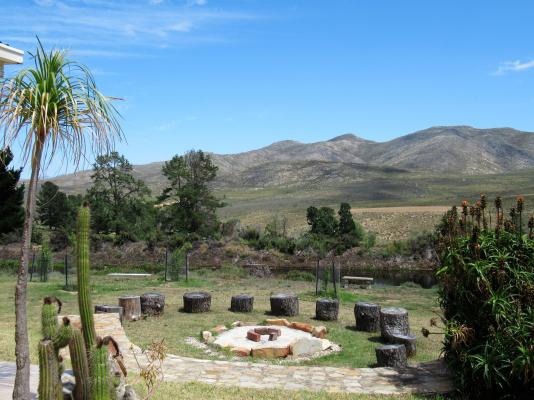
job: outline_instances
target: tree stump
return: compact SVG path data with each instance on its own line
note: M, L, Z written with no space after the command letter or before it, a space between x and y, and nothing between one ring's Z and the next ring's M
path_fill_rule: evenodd
M393 342L392 337L394 335L409 335L410 331L409 326L408 313L406 309L393 307L391 308L385 308L380 311L380 323L381 335L383 339L389 342Z
M406 350L404 345L400 344L393 344L389 345L384 345L379 347L375 349L378 367L388 367L399 368L406 367L407 363Z
M294 316L298 315L299 311L299 304L297 295L287 294L277 294L270 297L271 312L273 315L286 316Z
M231 300L231 304L230 311L235 312L253 312L253 307L254 297L247 294L240 294L232 296Z
M357 302L355 305L354 312L356 323L356 328L358 331L373 332L377 332L380 328L380 311L381 307L377 304L364 302Z
M336 299L320 299L316 301L316 319L326 321L334 321L338 319L339 305L339 301Z
M111 305L95 305L94 308L95 314L106 313L118 313L121 322L122 324L123 316L123 307L119 306Z
M192 292L183 294L183 299L184 305L183 310L188 313L201 313L210 311L211 303L211 295L206 292Z
M128 321L135 321L141 318L141 309L140 296L131 295L129 296L125 296L119 297L118 301L119 305L123 308L123 318Z
M140 299L141 303L141 310L143 314L151 316L161 315L164 311L165 301L165 296L158 292L149 292L142 295Z
M416 336L411 334L403 335L398 334L394 334L393 336L392 334L390 341L393 343L398 344L402 344L404 345L406 349L406 353L407 357L411 357L416 355Z

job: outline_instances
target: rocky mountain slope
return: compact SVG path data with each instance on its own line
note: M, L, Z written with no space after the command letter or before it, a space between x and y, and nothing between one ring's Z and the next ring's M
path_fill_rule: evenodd
M534 168L534 134L509 128L479 129L467 126L443 126L426 129L385 142L374 142L349 134L339 136L327 141L312 143L302 143L294 141L282 141L260 149L236 154L223 155L213 154L214 162L220 167L216 184L218 188L291 187L346 183L377 179L384 176L390 177L409 171L426 173L475 175L507 172L530 168ZM161 174L162 162L134 166L135 174L146 182L155 192L159 192L166 183ZM83 192L90 184L90 170L57 177L52 180L68 192Z

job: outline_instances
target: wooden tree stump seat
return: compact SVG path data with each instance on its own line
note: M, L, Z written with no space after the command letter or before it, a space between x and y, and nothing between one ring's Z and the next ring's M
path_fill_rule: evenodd
M365 302L357 302L354 308L354 312L356 323L356 328L358 331L373 332L377 332L380 328L380 313L381 307L377 304Z
M230 311L235 312L252 312L253 310L254 297L250 295L246 294L233 295L231 299L231 304Z
M123 296L119 297L118 301L119 305L123 308L123 318L128 321L134 321L139 320L142 314L141 309L140 296L134 295Z
M140 299L141 303L141 310L144 315L154 316L163 314L165 305L165 297L162 293L156 292L149 292L142 295Z
M339 301L336 299L320 299L316 301L316 316L315 316L317 320L330 321L334 321L338 319L339 307Z
M402 344L404 345L406 349L406 353L407 357L412 357L416 355L416 336L412 334L403 335L399 334L393 334L391 337L390 341L393 343L398 344Z
M211 295L206 292L191 292L183 294L183 311L190 313L198 313L209 312L211 307Z
M393 342L393 335L409 335L410 333L409 323L408 316L408 312L403 308L392 307L390 308L385 308L380 311L380 323L381 335L383 339L389 342Z
M121 322L122 324L123 316L123 307L116 305L98 305L98 304L94 306L94 310L95 314L106 313L118 313Z
M378 367L385 367L402 368L407 366L407 362L406 351L405 346L401 344L390 344L381 346L375 349Z
M272 315L285 316L294 316L298 315L299 311L299 305L298 296L291 294L285 294L281 293L281 294L272 295L270 298L271 312Z

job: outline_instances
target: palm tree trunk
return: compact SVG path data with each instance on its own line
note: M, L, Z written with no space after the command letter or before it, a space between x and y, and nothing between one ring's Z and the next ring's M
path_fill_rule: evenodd
M27 275L30 258L31 247L32 227L34 217L35 197L43 148L42 142L37 142L32 159L32 170L26 198L21 255L17 278L17 283L15 289L15 303L16 325L15 335L16 373L13 394L13 400L25 400L30 399L30 370L29 343L27 325L27 309L26 305L27 297Z

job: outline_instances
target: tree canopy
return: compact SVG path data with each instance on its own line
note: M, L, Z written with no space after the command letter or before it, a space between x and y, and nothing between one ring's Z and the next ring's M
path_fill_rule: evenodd
M0 234L8 233L21 228L24 221L24 208L23 210L24 185L17 186L19 181L22 169L18 169L8 168L13 159L13 155L10 149L6 148L5 150L0 150L0 216Z
M196 234L202 237L213 235L218 228L219 223L216 214L217 208L222 207L223 203L214 196L209 185L216 177L218 167L214 165L209 155L200 150L196 151L192 150L183 155L174 157L163 166L162 173L168 180L169 186L165 188L160 200L166 206L162 208L161 218L164 229L169 232L179 232L189 234Z
M352 216L350 203L341 203L338 213L339 221L333 208L327 207L317 208L313 206L308 207L306 216L308 224L310 227L309 235L314 237L308 242L313 244L313 248L321 255L333 250L339 254L352 247L358 246L365 236L365 233L361 225L355 222Z
M143 233L145 224L147 220L147 214L151 213L152 205L147 200L151 192L143 181L133 176L132 171L132 166L126 158L115 151L108 154L98 156L93 167L94 171L92 176L93 186L87 191L87 198L92 207L93 227L97 232L113 233L118 234L122 233L133 235Z

